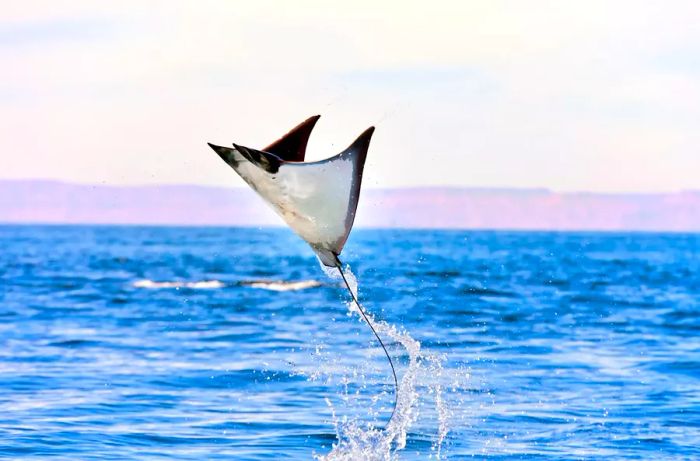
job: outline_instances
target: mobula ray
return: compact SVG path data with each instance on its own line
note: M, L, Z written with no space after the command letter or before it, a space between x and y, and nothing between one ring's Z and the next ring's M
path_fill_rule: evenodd
M260 150L250 148L235 144L231 148L208 144L231 168L277 212L293 231L308 243L325 266L337 268L353 300L382 347L391 367L395 388L394 415L398 399L398 383L393 362L383 342L353 292L344 273L339 257L352 228L359 199L364 166L374 127L368 128L348 147L339 154L324 160L312 162L304 162L308 138L320 116L313 116L298 125L277 141Z

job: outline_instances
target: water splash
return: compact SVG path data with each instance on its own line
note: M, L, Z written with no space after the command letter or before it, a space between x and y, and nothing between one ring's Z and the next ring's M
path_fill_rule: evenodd
M449 412L443 398L443 389L440 382L444 357L432 354L422 350L420 342L412 338L408 332L384 321L377 321L371 314L366 312L368 318L374 325L379 335L401 345L408 357L408 363L400 379L396 411L384 429L363 422L358 418L338 417L331 401L325 399L330 408L337 438L330 452L325 455L314 455L318 461L350 461L360 459L370 461L397 460L399 451L406 447L408 432L419 417L419 401L422 396L419 387L427 387L428 394L432 394L437 418L436 437L432 447L434 459L441 459L443 445L449 430ZM345 274L353 294L358 298L358 283L349 266L346 266ZM359 320L363 321L358 306L352 301L348 301L348 308L351 315L356 314ZM321 265L326 275L334 279L340 278L338 270ZM428 375L438 379L422 382Z

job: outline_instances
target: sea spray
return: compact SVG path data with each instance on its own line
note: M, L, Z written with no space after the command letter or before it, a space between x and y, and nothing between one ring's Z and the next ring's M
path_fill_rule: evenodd
M422 371L426 371L434 377L441 378L443 357L422 351L420 342L412 338L408 332L384 321L377 321L370 313L366 313L369 321L373 323L378 334L385 338L389 338L403 347L408 357L408 363L399 382L396 412L383 430L370 424L364 424L357 418L339 417L330 399L325 399L330 408L337 440L329 454L314 456L321 461L351 461L356 460L381 461L398 459L398 452L406 447L408 431L418 418L419 414L418 402L421 396L418 386L426 386L429 394L433 395L435 408L438 417L435 441L432 448L435 459L440 459L443 445L449 429L448 422L449 413L443 399L443 390L439 380L427 383L421 383ZM358 299L358 283L349 266L346 266L345 273L348 284L354 295ZM349 314L355 314L363 321L359 307L351 299L348 303ZM320 264L324 271L330 278L340 279L338 271Z

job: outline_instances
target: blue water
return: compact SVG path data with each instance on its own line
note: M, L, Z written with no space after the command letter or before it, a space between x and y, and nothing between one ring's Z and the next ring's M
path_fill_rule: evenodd
M341 284L324 276L310 249L286 229L2 226L0 238L0 459L266 460L323 457L337 444L384 425L394 402L388 366L369 330L349 308ZM621 459L700 459L700 235L358 230L354 231L343 255L357 276L361 301L371 313L419 341L422 355L414 382L415 397L403 450L394 442L391 456L398 459L530 459L536 460ZM387 342L401 375L409 369L410 354L390 337ZM317 281L296 289L269 281ZM441 423L448 435L438 444Z

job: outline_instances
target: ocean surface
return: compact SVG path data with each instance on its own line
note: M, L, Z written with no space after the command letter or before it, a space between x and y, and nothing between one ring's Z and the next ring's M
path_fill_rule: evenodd
M395 398L388 361L339 280L325 275L309 248L287 229L87 226L0 226L0 459L137 460L366 460L481 459L504 460L700 460L700 235L633 233L550 233L462 231L354 230L342 256L357 278L360 302L372 316L395 362L400 382L398 413L388 422Z

